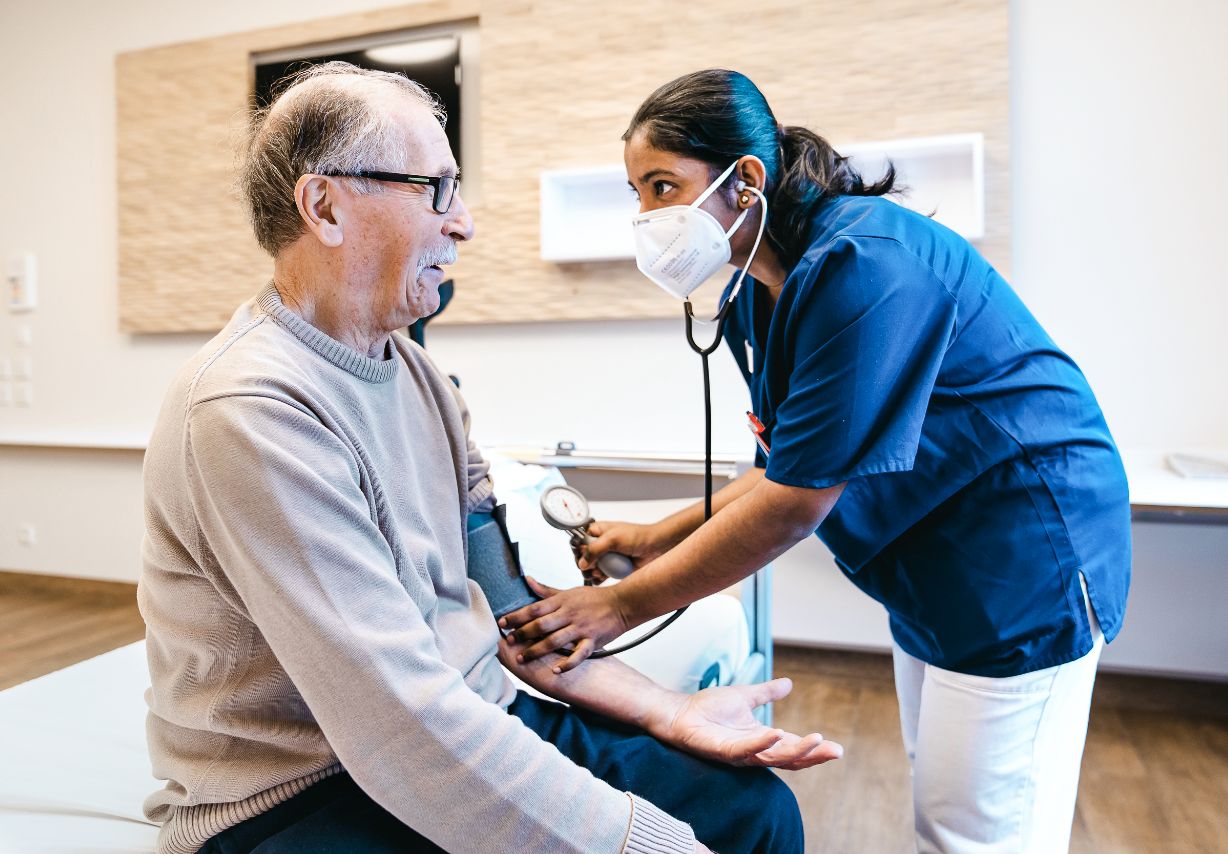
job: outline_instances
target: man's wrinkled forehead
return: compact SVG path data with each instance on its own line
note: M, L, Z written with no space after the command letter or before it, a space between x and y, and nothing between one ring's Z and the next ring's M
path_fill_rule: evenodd
M456 161L443 127L431 109L423 104L403 98L392 110L391 117L398 137L405 139L406 169L412 173L431 175L457 175Z
M388 152L402 162L369 165L368 168L400 168L435 175L456 173L456 163L442 125L431 108L412 94L397 86L384 81L360 76L336 76L309 79L290 88L278 99L270 112L270 121L288 111L296 100L320 88L345 96L361 98L375 115L383 114L393 128L392 134L402 151Z

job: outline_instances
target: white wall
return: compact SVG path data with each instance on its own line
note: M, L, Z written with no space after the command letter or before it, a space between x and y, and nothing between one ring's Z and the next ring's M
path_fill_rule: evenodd
M1228 29L1228 3L1218 0L1017 0L1011 3L1012 55L1012 149L1015 285L1057 341L1073 355L1089 377L1122 447L1228 446L1228 337L1224 321L1228 318L1228 170L1225 166L1228 112L1224 110L1228 57L1221 44Z
M1228 444L1228 395L1221 367L1228 363L1228 288L1224 287L1228 224L1222 203L1228 183L1218 156L1228 132L1220 87L1228 75L1228 56L1219 48L1228 26L1228 5L1216 0L1173 0L1159 8L1145 0L1017 0L1011 3L1014 262L1016 287L1053 334L1087 370L1122 446L1223 446ZM34 364L34 406L0 408L0 435L146 435L168 380L205 336L128 336L117 330L114 56L118 52L332 14L339 8L327 0L216 0L208 4L146 0L4 0L0 5L0 52L6 59L0 79L0 259L27 248L39 255L41 306L31 315L0 314L0 359L29 355ZM432 350L445 369L461 375L481 441L542 444L568 438L592 448L699 450L702 437L698 361L682 342L680 321L441 327L428 333ZM139 569L139 453L42 451L0 446L0 568L134 580ZM746 396L727 353L714 355L718 451L749 454L742 413ZM1165 572L1181 572L1183 538L1170 538ZM16 525L29 520L39 528L35 546L17 545ZM388 4L349 0L346 11ZM32 333L32 346L17 343L22 329Z

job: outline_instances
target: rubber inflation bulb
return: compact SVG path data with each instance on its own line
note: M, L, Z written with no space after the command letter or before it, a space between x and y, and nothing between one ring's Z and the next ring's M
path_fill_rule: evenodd
M631 559L627 556L619 553L609 552L599 558L596 564L602 573L610 578L619 579L626 578L634 569L634 565Z

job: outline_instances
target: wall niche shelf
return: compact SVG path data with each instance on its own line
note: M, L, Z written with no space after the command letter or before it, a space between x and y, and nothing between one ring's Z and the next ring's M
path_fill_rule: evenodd
M628 187L626 173L622 163L595 167L544 171L540 175L541 260L561 263L634 259L634 245L630 221L638 210L638 203Z
M887 159L896 166L898 183L907 189L906 194L887 197L910 209L927 215L932 212L935 219L972 242L985 237L984 138L980 132L939 136L911 138L879 142L838 145L837 149L857 166L865 181L872 182L884 175Z

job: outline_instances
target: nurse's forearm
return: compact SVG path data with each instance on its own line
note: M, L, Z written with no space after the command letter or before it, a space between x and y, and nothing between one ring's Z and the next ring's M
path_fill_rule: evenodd
M672 548L696 531L704 522L704 503L702 500L656 523L658 543ZM748 492L763 479L764 473L763 469L753 467L713 494L712 506L714 515Z
M618 585L619 598L632 626L724 589L748 576L814 532L836 503L845 484L818 490L782 486L759 476L758 481L728 503L723 510L668 552L637 571Z

